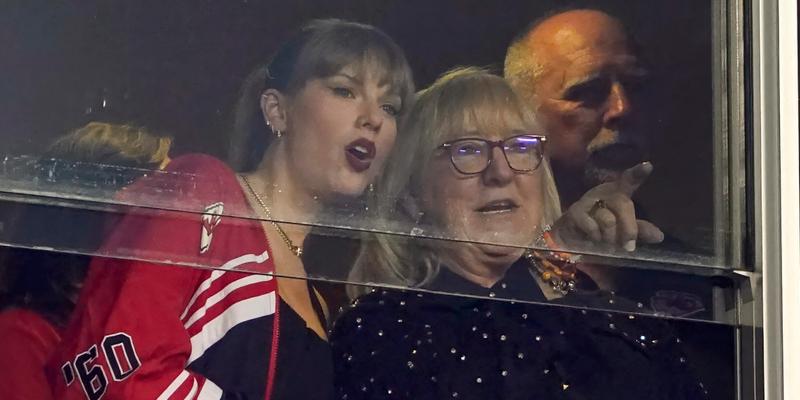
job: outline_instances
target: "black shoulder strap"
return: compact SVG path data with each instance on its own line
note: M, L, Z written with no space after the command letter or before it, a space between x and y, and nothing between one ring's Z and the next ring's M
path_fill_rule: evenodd
M306 280L307 284L308 291L312 306L322 326L327 329L328 326L326 317L315 291L311 280Z

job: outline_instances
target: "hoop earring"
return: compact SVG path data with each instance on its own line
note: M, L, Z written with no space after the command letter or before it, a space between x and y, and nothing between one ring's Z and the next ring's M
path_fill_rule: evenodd
M281 138L282 136L282 132L279 130L274 129L274 128L269 120L265 118L265 122L266 126L270 128L270 130L274 136L275 135L277 138Z

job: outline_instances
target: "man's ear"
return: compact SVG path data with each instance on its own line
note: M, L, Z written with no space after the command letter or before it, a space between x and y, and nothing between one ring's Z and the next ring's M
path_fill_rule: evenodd
M261 93L260 104L261 111L266 125L271 126L273 131L286 131L287 127L286 108L288 100L286 96L276 89L268 89Z

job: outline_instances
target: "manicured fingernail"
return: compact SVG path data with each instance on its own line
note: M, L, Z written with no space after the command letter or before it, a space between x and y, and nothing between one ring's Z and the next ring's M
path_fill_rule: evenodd
M650 164L649 160L644 162L640 163L638 167L634 170L634 174L635 178L640 179L647 177L652 171L653 167L651 162Z
M626 242L623 247L626 251L631 252L633 252L636 248L636 242L635 240L631 240L627 242Z

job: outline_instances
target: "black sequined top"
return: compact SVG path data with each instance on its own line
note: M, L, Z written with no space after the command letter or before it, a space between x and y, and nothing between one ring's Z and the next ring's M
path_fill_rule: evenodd
M535 304L391 290L377 290L358 299L335 324L331 338L333 349L337 398L350 400L361 399L527 399L658 400L706 399L705 390L691 372L678 340L663 321L627 315ZM544 296L522 261L510 268L505 278L491 288L478 286L444 269L430 288L471 295L545 301Z

